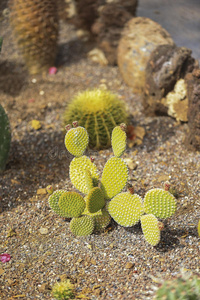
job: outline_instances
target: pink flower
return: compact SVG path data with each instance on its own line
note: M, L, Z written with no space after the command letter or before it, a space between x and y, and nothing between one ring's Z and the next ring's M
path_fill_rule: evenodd
M57 72L57 68L55 67L50 67L49 70L49 74L52 75L56 74Z
M11 258L11 255L6 253L2 254L0 254L0 259L2 263L9 262Z

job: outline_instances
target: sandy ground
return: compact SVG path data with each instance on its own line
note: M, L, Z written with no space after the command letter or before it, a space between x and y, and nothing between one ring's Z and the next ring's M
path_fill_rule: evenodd
M69 278L75 284L76 299L135 299L139 300L152 299L157 281L176 277L183 267L199 274L200 241L197 232L197 224L200 217L199 194L200 152L192 152L185 149L184 140L188 124L178 123L170 117L148 117L144 114L140 96L133 94L130 88L125 85L117 67L103 67L91 62L87 57L87 51L91 48L76 39L74 28L61 22L59 46L59 52L57 60L58 73L54 76L47 75L29 76L24 68L22 59L13 40L7 17L1 17L0 35L4 35L4 42L0 60L0 100L7 112L10 120L12 132L12 141L10 154L6 170L0 178L0 202L1 206L0 217L0 253L8 253L12 256L9 262L0 264L0 299L51 299L51 287L57 280ZM159 245L154 248L145 241L139 224L131 228L123 228L113 221L105 232L85 237L74 237L69 230L69 221L61 218L52 213L48 204L48 197L44 189L49 183L60 189L75 190L69 179L69 164L72 158L64 148L62 116L68 101L79 91L100 86L103 83L124 100L131 115L130 123L134 126L141 126L145 131L145 135L140 145L128 145L124 158L129 160L129 178L138 194L143 197L146 191L153 187L162 187L164 181L169 179L178 192L178 212L167 221ZM98 152L90 150L88 154L93 156L101 174L105 162L112 154L111 149ZM38 130L34 130L30 123L34 119L39 120L42 127Z

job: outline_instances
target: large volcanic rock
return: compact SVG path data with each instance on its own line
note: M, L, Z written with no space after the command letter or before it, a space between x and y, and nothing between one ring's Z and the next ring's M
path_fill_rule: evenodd
M186 144L189 148L193 148L199 151L200 151L200 69L197 69L190 73L186 76L185 80L187 84L187 91L189 103L187 104L189 105L188 110L188 120L189 132L188 132L185 140Z
M178 120L183 121L187 121L188 100L187 97L186 85L183 79L188 72L192 72L196 64L195 59L191 57L192 50L182 47L177 47L174 45L160 45L150 55L145 71L146 77L143 101L145 113L151 115L156 114L160 115L167 114L174 117Z
M152 20L148 18L142 17L136 17L127 22L123 31L122 36L119 42L118 48L118 52L117 56L119 69L125 82L132 87L134 93L140 93L143 91L145 83L145 71L147 63L152 52L158 45L166 44L175 45L171 37L168 32L157 23Z

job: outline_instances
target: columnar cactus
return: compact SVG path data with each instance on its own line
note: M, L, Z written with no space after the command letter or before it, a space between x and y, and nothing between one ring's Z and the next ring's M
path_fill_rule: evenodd
M9 0L10 12L10 22L12 26L14 35L17 41L20 50L24 58L25 62L30 74L34 74L39 73L43 71L47 71L49 67L54 66L57 50L58 28L58 19L56 5L56 1L52 0L47 0L43 1L39 0Z
M8 157L10 148L11 138L11 133L9 121L6 113L0 103L0 173L4 171Z
M89 147L96 149L102 149L107 148L111 146L111 135L113 128L121 123L127 123L127 113L125 107L125 103L118 98L118 96L114 94L107 90L99 89L95 89L93 90L87 90L78 94L78 95L74 97L67 107L63 117L65 124L71 123L75 120L79 121L79 125L85 127L89 135Z
M144 200L138 195L134 193L134 188L127 183L128 177L128 168L126 163L121 157L126 147L126 128L125 123L115 127L112 132L112 144L114 155L105 164L100 183L97 168L93 159L89 159L84 153L88 144L88 138L87 131L76 122L73 123L74 128L67 124L67 133L65 139L65 144L68 151L75 156L70 164L70 178L73 185L82 193L86 195L84 198L76 192L64 192L63 190L55 192L49 196L49 204L53 211L64 217L72 218L70 224L70 228L73 234L83 236L91 234L94 230L98 231L104 229L109 223L112 217L120 226L130 227L141 221L142 230L145 238L150 244L154 246L158 244L160 240L160 232L165 225L156 218L167 218L174 214L176 207L176 201L173 195L166 190L162 189L152 189L145 194ZM127 184L129 192L122 191ZM48 191L52 192L51 187Z

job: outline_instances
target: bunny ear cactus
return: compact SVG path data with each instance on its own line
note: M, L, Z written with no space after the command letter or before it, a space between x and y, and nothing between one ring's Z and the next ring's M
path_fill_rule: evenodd
M153 246L155 246L159 243L160 239L160 225L158 219L152 214L147 214L142 216L141 217L141 224L143 233L145 238L147 242Z
M99 187L93 187L89 192L86 198L86 207L89 213L95 213L101 209L105 206L105 202L104 195L102 191Z
M142 202L142 200L138 195L134 194L133 195L128 192L124 192L119 194L112 199L108 204L108 211L113 219L119 224L122 226L126 227L130 227L134 225L139 222L140 218L143 213Z
M92 177L92 175L90 171L91 170L86 169L85 172L85 177L86 185L88 189L89 192L93 187L94 187L95 183Z
M105 208L101 209L95 213L89 213L87 209L87 207L83 213L84 214L90 216L94 221L94 226L95 224L94 230L97 231L101 231L105 229L110 223L111 219L111 217L107 210Z
M156 217L164 219L169 217L173 215L175 213L176 207L176 200L174 196L170 193L169 192L162 189L155 188L150 190L145 194L144 201L144 210L147 214L150 213L154 214Z
M124 152L126 148L126 140L127 138L125 130L126 130L126 125L123 123L119 125L121 126L117 126L113 129L111 139L112 148L115 156L118 157L120 157Z
M6 113L0 103L0 173L4 171L8 157L10 148L11 138L11 134L9 121Z
M59 199L62 194L66 192L65 190L58 190L54 192L53 191L51 192L52 191L49 192L47 187L47 192L50 193L49 200L48 198L49 205L53 212L54 212L62 217L67 217L67 216L66 212L61 209L58 204Z
M111 216L120 226L130 227L141 221L142 231L147 242L154 246L158 244L160 240L160 233L165 225L156 218L167 218L173 215L176 209L176 199L168 190L169 183L166 184L165 190L156 188L148 191L145 195L144 200L138 195L134 193L134 187L130 184L127 184L128 177L128 168L126 163L121 157L126 147L126 124L121 124L113 129L112 134L112 144L114 155L106 163L104 167L100 184L98 186L99 176L93 157L89 158L83 154L87 148L88 142L88 135L85 128L78 126L78 122L74 121L72 129L71 125L66 125L67 133L65 139L65 144L68 151L75 156L70 164L69 171L70 178L72 183L81 193L86 194L85 198L75 192L68 192L61 190L53 193L51 186L47 189L50 194L49 201L50 207L58 214L72 219L70 223L70 228L73 234L80 236L85 236L91 234L95 230L100 231L107 227L111 220ZM121 192L126 184L129 192Z
M81 192L85 194L87 194L89 191L90 187L88 187L88 178L86 175L86 170L89 170L91 174L94 185L98 181L99 177L96 165L86 156L82 156L80 157L76 157L71 161L70 166L70 177L71 181L75 188L76 188Z
M62 217L68 218L77 217L81 215L84 210L86 205L84 200L82 196L75 192L67 192L64 190L58 190L54 192L52 186L50 186L46 187L47 191L50 195L48 200L50 208L56 213Z
M94 221L91 217L86 215L83 215L77 218L73 218L70 223L70 228L72 233L77 236L85 236L90 235L93 233L95 226Z
M67 218L80 217L84 210L86 205L83 197L77 193L75 192L64 192L60 197L58 202L58 206L60 207L62 211L64 211L67 217Z
M67 131L65 138L65 145L67 149L70 153L76 157L78 157L82 156L88 146L89 138L87 131L86 132L85 128L78 126L79 127L72 128Z
M103 191L105 198L106 199L110 199L117 195L125 186L127 182L128 176L128 168L126 162L120 158L116 157L111 157L106 163L104 167L101 182L101 187Z

